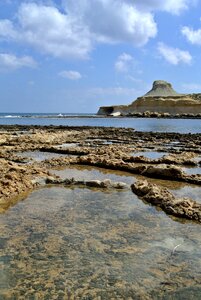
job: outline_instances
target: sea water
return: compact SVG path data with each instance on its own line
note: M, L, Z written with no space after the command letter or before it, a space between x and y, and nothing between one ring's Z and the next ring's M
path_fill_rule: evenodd
M126 127L133 128L138 131L170 132L187 133L201 133L201 119L168 119L146 118L134 118L102 117L91 114L29 114L24 113L12 114L2 113L0 116L0 125L13 125L17 124L22 125L47 125L80 126L94 126L117 127Z

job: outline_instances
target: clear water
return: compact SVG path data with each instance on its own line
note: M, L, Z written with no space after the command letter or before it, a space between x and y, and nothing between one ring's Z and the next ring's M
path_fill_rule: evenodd
M193 186L195 185L187 186L188 185L184 186L178 190L172 190L173 194L178 197L185 197L194 198L192 199L198 202L201 203L201 196L200 198L201 192L201 187L199 186Z
M131 192L101 192L96 190L82 189L69 189L53 187L35 191L24 201L19 203L4 214L0 216L0 228L1 232L0 245L0 294L1 299L167 299L186 299L186 290L191 297L196 297L197 293L201 293L200 283L201 252L200 225L187 223L182 224L168 217L162 212L142 202Z
M158 159L168 154L167 152L163 152L151 151L144 151L140 152L133 152L132 155L135 156L143 156L147 158L154 159Z
M56 148L61 148L59 149L68 148L76 147L79 145L76 143L64 143L62 144L53 146Z
M17 155L25 158L30 159L30 163L33 159L33 161L39 161L37 162L43 161L47 159L57 158L59 157L66 156L66 154L61 154L53 153L38 151L23 151L25 152L17 153L19 154Z
M169 217L159 210L142 202L130 190L122 191L102 191L94 189L68 188L54 187L40 189L33 192L24 200L0 215L0 299L144 299L198 299L201 294L200 280L201 258L201 236L199 224L181 221ZM75 179L102 179L109 178L115 181L123 181L130 184L139 177L133 176L125 172L117 172L96 168L78 166L73 168L54 171L62 177L75 177ZM189 186L176 183L175 188L175 193L189 191ZM172 182L151 180L158 183L163 182L168 186ZM200 187L195 187L196 194L198 195Z
M189 168L182 168L184 172L190 175L197 174L201 174L201 168L199 167L193 167Z
M108 118L96 117L92 118L87 116L74 115L73 118L66 118L60 117L56 114L50 114L46 115L42 114L4 114L0 114L0 124L10 124L33 125L54 125L77 126L86 126L125 127L135 128L138 131L168 132L191 133L201 133L201 123L199 119L169 119L129 118Z
M96 167L86 166L82 166L76 165L78 166L71 166L67 168L62 168L55 170L50 171L64 179L67 178L74 178L77 180L100 180L109 179L113 181L126 182L129 186L138 180L146 180L151 183L156 184L162 187L168 188L173 194L179 198L184 197L188 197L196 201L201 203L201 197L200 199L201 191L201 187L193 184L189 184L181 182L174 181L149 178L139 175L133 175L127 172L122 171L118 171L108 170Z

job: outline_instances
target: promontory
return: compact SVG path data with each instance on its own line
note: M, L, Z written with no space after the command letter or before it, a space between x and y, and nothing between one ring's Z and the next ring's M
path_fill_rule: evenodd
M151 90L147 92L144 96L139 97L130 104L126 105L103 106L99 108L97 115L121 116L143 116L147 117L152 116L160 117L179 116L194 116L201 117L201 93L197 94L196 93L190 94L182 94L178 93L173 89L171 84L165 81L161 80L153 81L153 86Z

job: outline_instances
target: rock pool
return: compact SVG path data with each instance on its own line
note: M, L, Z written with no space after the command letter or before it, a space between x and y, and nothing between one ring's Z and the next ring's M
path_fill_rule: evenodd
M24 201L19 202L0 216L0 228L1 232L0 245L0 299L163 299L199 299L201 292L201 242L200 225L170 217L163 212L143 202L129 190L123 191L103 191L93 188L68 188L51 186L33 191ZM116 173L99 169L78 168L68 172L76 178L109 178L129 183L135 180L133 176L120 172Z

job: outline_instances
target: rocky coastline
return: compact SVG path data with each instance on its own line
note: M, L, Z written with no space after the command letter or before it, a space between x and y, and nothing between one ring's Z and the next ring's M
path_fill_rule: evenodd
M152 89L143 96L139 97L130 104L126 105L103 106L98 109L97 115L114 116L114 117L121 116L143 117L160 118L201 118L201 94L179 94L173 89L171 84L165 81L161 80L157 80L153 82Z
M195 134L161 133L147 132L140 132L130 128L81 127L43 126L29 126L5 125L0 127L0 169L1 173L0 188L0 212L3 212L26 195L30 191L41 186L52 184L69 185L80 185L88 188L131 188L140 198L158 206L167 213L179 217L201 222L201 211L200 204L191 199L180 199L172 195L169 191L165 191L161 186L153 186L149 179L159 179L163 181L182 182L186 184L201 186L201 174L189 174L185 172L184 167L195 167L199 168L201 164L201 134ZM142 180L140 184L135 182L129 187L123 182L112 182L106 178L104 180L80 181L72 178L63 180L56 175L53 170L56 168L73 166L75 165L88 165L113 170L122 171L141 176ZM150 151L154 151L159 154L162 153L161 157L157 158L149 158L145 155ZM38 160L31 157L32 153L36 156L44 155L44 159ZM137 152L141 152L140 156Z

